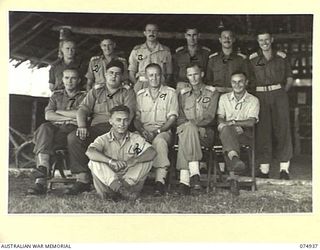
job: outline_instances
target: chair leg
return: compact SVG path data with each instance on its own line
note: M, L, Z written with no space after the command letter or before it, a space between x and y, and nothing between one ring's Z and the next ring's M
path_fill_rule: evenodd
M207 179L206 192L208 193L210 192L211 182L211 172L213 163L213 159L212 155L213 153L210 149L209 154L209 159L207 161L207 168L208 168L207 172L208 170L207 175Z

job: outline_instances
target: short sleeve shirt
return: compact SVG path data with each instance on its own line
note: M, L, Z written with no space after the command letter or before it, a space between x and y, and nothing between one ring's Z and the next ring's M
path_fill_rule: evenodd
M64 89L64 85L62 81L63 73L63 71L67 68L75 68L79 70L81 81L80 85L82 86L84 83L84 76L86 71L86 67L87 67L83 61L80 58L76 57L76 59L69 64L65 64L63 60L63 59L58 60L57 62L52 65L49 71L49 83L53 84L55 85L54 90Z
M180 110L184 115L187 120L195 120L196 122L200 122L204 120L204 119L209 120L207 125L212 124L213 120L214 122L218 102L219 94L214 87L210 86L205 86L207 85L203 84L202 85L199 96L195 94L191 87L188 87L181 90L179 94L179 100Z
M136 101L134 90L121 87L114 93L110 94L105 86L97 89L91 89L78 108L84 110L87 114L92 116L92 120L91 125L95 125L101 123L106 123L109 121L110 115L109 111L114 107L120 105L125 105L130 109L131 119L135 113Z
M107 156L113 158L111 159L126 161L130 158L134 156L138 156L145 152L152 145L137 133L126 132L127 134L124 141L121 143L116 139L113 133L112 128L109 132L96 138L94 142L89 145L89 148L92 147Z
M288 77L292 77L292 72L290 64L286 54L284 52L278 51L274 52L270 60L266 59L263 54L261 50L252 54L251 54L249 58L251 67L254 73L255 79L254 81L256 86L262 86L280 84L285 85Z
M88 70L85 76L88 79L93 80L95 84L101 84L105 83L106 79L105 81L106 66L110 61L106 59L104 55L99 55L101 56L95 56L91 58L88 66ZM124 67L123 81L124 80L128 80L128 65L126 59L121 57L116 56L112 56L112 60L118 60L122 62Z
M223 117L226 121L235 120L246 120L250 118L255 118L257 122L258 120L259 111L260 107L258 98L247 92L245 94L239 101L236 99L233 92L228 93L224 94L220 97L218 108L217 115Z
M153 131L159 128L165 124L170 116L173 115L178 116L178 102L176 93L174 89L170 87L166 86L161 86L158 96L154 100L151 95L148 88L144 88L137 93L137 115L142 123L145 129L149 131Z
M176 82L180 81L187 82L188 80L186 76L186 70L188 66L192 63L199 65L205 71L207 67L208 59L211 50L208 48L203 46L199 46L194 56L191 56L186 46L176 48L176 52L173 57L173 70Z
M247 57L240 53L231 53L228 57L222 52L217 52L210 55L208 62L206 75L207 83L214 86L221 87L226 87L231 88L231 76L233 72L238 71L244 71L248 75L248 64Z
M146 43L139 45L134 47L130 55L129 60L129 70L137 73L136 77L145 75L145 68L148 64L152 63L156 63L160 65L162 69L164 75L172 74L172 58L171 53L169 48L159 43L153 51L149 49Z

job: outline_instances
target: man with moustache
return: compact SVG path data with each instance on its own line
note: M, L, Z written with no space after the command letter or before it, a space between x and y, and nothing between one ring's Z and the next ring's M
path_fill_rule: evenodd
M117 60L122 62L124 67L123 80L126 83L128 83L128 65L126 59L122 57L117 56L115 53L116 44L112 35L105 35L100 41L100 47L102 51L102 55L92 57L90 60L87 73L86 72L87 84L87 92L93 87L97 88L103 86L105 83L105 69L107 64L112 60Z
M280 179L289 180L289 172L290 160L293 154L292 143L290 128L289 105L287 92L293 84L293 77L291 67L287 56L284 52L272 49L272 44L274 40L270 32L266 30L260 30L257 35L257 41L261 50L250 55L250 65L254 74L254 84L257 96L260 102L260 109L259 122L257 126L257 159L260 164L260 172L257 176L268 179L270 167L273 157L280 162Z
M94 88L89 91L86 97L80 105L77 114L77 122L78 128L72 133L68 135L68 149L70 157L70 168L72 173L76 175L77 180L71 189L66 190L66 194L75 195L90 189L90 172L88 166L88 159L85 154L88 146L95 138L109 131L111 127L109 122L110 116L110 111L114 106L125 105L130 108L130 122L132 119L135 111L136 103L135 93L132 89L128 89L122 86L123 63L119 61L111 61L106 67L106 72L105 76L106 82L105 86L97 89ZM91 118L91 124L88 123L88 118Z
M151 63L155 63L160 65L163 77L165 83L170 83L172 76L172 58L170 50L167 46L162 45L158 40L159 29L158 25L150 23L145 26L144 36L146 37L146 42L140 45L135 46L132 51L129 58L129 78L131 82L135 84L134 89L136 93L141 89L146 88L148 84L145 74L145 69L147 65Z

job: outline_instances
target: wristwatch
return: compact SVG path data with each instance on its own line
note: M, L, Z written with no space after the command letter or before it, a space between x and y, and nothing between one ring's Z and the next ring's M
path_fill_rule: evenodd
M236 121L234 120L232 120L231 123L231 125L235 125Z
M161 130L159 129L157 129L157 134L160 134L161 132Z

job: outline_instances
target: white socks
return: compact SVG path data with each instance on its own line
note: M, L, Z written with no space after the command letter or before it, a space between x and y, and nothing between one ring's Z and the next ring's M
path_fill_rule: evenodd
M270 165L271 164L260 164L260 169L263 174L268 174L269 173Z
M180 169L180 183L184 184L188 186L190 186L190 175L189 170L182 169L181 171Z
M280 162L280 173L283 169L286 173L289 173L289 169L290 161L286 162Z
M156 168L155 175L155 179L156 183L157 181L163 183L161 184L165 184L165 179L167 175L167 171L168 172L166 168Z
M190 172L190 176L199 175L200 175L199 165L200 167L199 161L192 161L188 163L188 167Z

